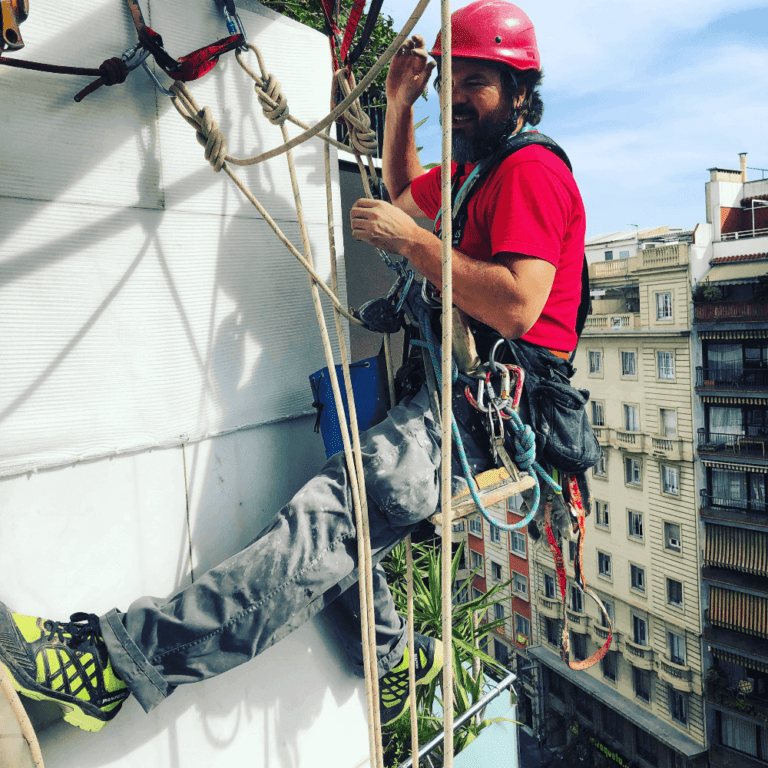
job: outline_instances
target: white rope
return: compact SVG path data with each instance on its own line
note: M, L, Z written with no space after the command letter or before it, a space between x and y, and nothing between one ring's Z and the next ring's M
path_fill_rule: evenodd
M443 678L444 752L444 768L452 768L454 747L453 731L454 709L453 683L452 600L451 558L452 546L451 490L452 442L452 309L453 302L452 273L451 159L452 87L450 0L441 0L441 101L442 147L441 182L442 230L442 346L441 441L442 453L441 490L442 512L442 620L444 655Z

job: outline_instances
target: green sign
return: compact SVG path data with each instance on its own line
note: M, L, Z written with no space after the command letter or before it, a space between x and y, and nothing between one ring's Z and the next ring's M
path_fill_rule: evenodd
M608 747L600 742L594 737L590 735L589 742L598 750L613 761L622 768L629 768L629 765L620 754L612 750Z

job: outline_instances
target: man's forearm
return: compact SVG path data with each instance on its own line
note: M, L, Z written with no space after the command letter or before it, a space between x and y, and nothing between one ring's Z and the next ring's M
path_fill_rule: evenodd
M393 202L408 188L413 180L425 172L419 160L415 142L415 134L413 122L413 108L391 104L386 110L384 137L382 167L383 178Z

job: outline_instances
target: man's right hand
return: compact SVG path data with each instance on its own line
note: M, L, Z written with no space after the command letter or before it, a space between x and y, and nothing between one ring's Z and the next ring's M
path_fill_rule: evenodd
M397 54L392 58L386 84L386 93L388 105L393 106L397 104L402 107L410 108L424 91L435 66L435 62L429 60L423 37L415 34L411 39L407 40Z

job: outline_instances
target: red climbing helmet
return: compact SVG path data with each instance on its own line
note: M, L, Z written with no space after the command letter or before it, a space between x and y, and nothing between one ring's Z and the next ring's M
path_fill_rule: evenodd
M540 58L533 25L528 16L517 6L505 0L477 0L454 12L451 17L452 31L452 56L495 61L509 65L519 70L540 70ZM434 57L441 57L441 37L439 33L430 54Z

